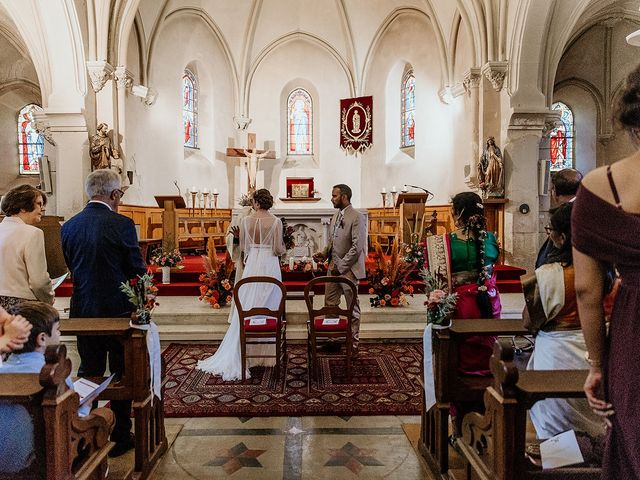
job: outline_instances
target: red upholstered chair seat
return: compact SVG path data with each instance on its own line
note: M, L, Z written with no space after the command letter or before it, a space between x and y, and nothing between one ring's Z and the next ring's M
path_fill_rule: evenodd
M266 317L266 324L252 325L251 322L251 318L244 318L244 325L245 331L250 332L276 332L277 323L277 319L273 317Z
M347 319L341 316L337 324L333 324L327 325L323 324L324 318L320 317L316 317L314 320L314 326L317 331L322 332L326 332L345 331L347 326Z

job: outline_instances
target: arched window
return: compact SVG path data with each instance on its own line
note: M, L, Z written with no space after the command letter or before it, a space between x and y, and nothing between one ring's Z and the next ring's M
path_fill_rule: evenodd
M198 91L196 78L192 72L186 69L183 75L182 89L183 95L183 119L184 141L184 147L198 148Z
M18 139L19 165L19 174L39 174L38 158L44 155L44 139L43 135L38 134L35 128L34 112L44 110L36 104L30 104L23 107L19 112L17 121Z
M574 119L572 111L569 106L561 102L556 102L552 104L552 110L560 111L561 115L561 124L555 128L550 132L549 151L549 157L551 161L551 171L558 171L567 168L574 168Z
M311 96L307 91L301 88L297 88L290 93L287 100L288 123L287 150L287 155L313 155L312 132L312 127L313 109Z
M415 139L414 135L415 131L415 77L412 68L408 68L402 78L401 91L401 147L410 147L415 145Z

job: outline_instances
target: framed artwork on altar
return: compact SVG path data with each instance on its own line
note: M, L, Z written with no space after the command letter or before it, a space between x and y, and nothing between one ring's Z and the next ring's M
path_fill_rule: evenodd
M298 199L313 198L314 194L314 181L313 177L288 177L286 181L286 190L287 198Z

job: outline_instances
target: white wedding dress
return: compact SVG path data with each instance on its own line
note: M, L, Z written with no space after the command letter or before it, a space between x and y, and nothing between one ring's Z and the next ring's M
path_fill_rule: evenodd
M264 210L260 210L243 219L240 230L240 244L245 255L245 263L242 278L254 276L268 276L281 281L281 272L279 258L285 251L282 235L282 223L278 218ZM210 357L197 363L197 368L206 372L221 376L226 381L242 379L241 364L240 335L239 318L234 304L230 313L230 325L217 351ZM275 285L256 283L241 287L239 295L243 309L247 310L254 307L265 307L271 309L278 309L282 292ZM248 367L261 365L268 366L275 366L275 358L248 358L246 378L250 378ZM247 345L247 354L273 354L275 345L256 346Z

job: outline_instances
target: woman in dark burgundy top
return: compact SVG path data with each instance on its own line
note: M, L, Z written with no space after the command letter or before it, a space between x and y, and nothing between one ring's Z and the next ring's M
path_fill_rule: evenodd
M572 221L575 272L579 314L589 354L590 371L585 384L585 392L590 405L603 418L608 429L608 434L603 462L603 479L640 479L640 416L637 411L640 401L640 150L634 154L609 166L596 169L585 177L574 205ZM640 146L640 67L629 75L618 109L618 118L623 127L630 133L636 145ZM620 272L622 280L612 312L610 328L607 336L602 305L604 280L604 270L606 265L615 265Z

